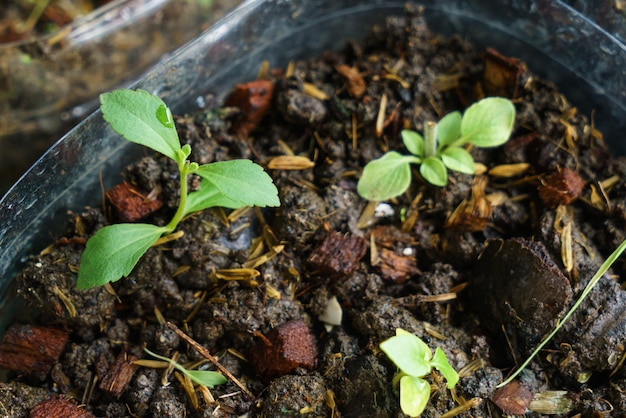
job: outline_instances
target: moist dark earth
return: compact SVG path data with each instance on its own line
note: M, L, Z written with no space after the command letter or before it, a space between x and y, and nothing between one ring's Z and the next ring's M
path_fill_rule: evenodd
M362 46L349 41L341 50L265 72L259 79L237 86L223 105L207 95L207 110L176 118L181 141L192 145L192 160L204 163L247 157L266 167L280 191L280 209L209 210L186 219L179 227L184 236L151 248L130 275L104 288L76 291L76 273L85 240L101 226L127 219L166 224L178 203L176 166L164 158L149 155L125 170L126 187L151 207L147 215L127 208L117 192L109 191L106 202L69 215L67 234L31 260L16 280L33 322L16 324L16 334L29 338L42 328L62 344L59 355L29 369L10 372L8 382L0 384L0 409L5 417L26 417L39 402L67 402L85 416L112 417L314 416L325 417L401 417L397 388L392 383L395 367L377 347L400 327L422 338L433 350L439 345L462 378L452 392L437 371L428 377L433 393L423 416L606 416L626 416L626 377L622 364L626 331L625 297L620 279L626 275L623 259L618 261L563 328L514 383L499 391L495 387L530 353L574 301L605 258L626 238L626 162L612 155L601 132L596 130L591 115L583 115L549 82L540 79L506 51L478 50L460 37L444 38L431 32L418 9L408 9L405 16L389 17L384 25L374 28ZM355 191L364 164L390 150L406 153L399 134L405 127L421 132L425 121L437 121L449 111L462 110L484 96L510 97L518 110L512 137L503 147L470 150L477 163L475 176L451 172L447 187L429 186L414 169L413 182L406 193L384 204L366 202ZM185 392L184 378L153 363L134 364L134 359L152 360L143 347L193 368L204 359L168 322L206 348L237 379L211 389L199 388ZM320 320L334 297L342 309L341 325L328 327ZM200 368L214 369L206 360Z

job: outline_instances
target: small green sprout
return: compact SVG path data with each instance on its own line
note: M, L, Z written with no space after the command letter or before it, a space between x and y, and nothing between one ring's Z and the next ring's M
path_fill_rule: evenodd
M195 383L212 388L215 386L226 383L227 379L220 373L212 371L200 370L188 370L183 366L171 359L152 352L146 348L143 350L152 356L160 360L170 363L175 368L188 377Z
M130 224L117 224L104 227L88 240L80 262L77 283L78 289L85 289L115 281L130 273L144 253L163 235L171 234L186 215L212 207L219 206L234 209L244 206L279 206L278 192L269 175L258 165L248 160L236 160L200 165L187 159L192 151L189 145L181 146L170 110L161 99L145 91L124 89L102 94L100 98L103 117L113 129L127 140L150 148L172 159L177 163L180 176L180 196L179 207L168 224L164 226L140 223ZM192 173L201 177L200 190L188 194L187 179Z
M412 155L403 155L395 151L389 151L380 158L369 162L365 167L357 186L358 194L367 200L382 201L395 197L405 192L411 181L411 173L410 164L420 164L420 173L425 180L436 186L444 187L448 180L447 168L467 174L474 174L474 160L468 151L462 147L468 143L480 147L493 147L504 144L511 135L515 118L515 108L511 101L504 98L495 97L482 99L468 108L462 117L458 111L447 114L437 123L425 122L424 137L412 130L403 130L401 134L404 145Z
M430 396L431 386L423 377L431 373L432 369L436 368L447 379L447 386L450 390L458 383L459 376L449 363L442 349L437 347L433 356L429 347L418 337L402 329L398 328L395 336L383 341L380 345L381 350L392 360L399 370L394 379L394 386L399 380L400 386L400 405L403 413L412 417L417 417L423 412Z

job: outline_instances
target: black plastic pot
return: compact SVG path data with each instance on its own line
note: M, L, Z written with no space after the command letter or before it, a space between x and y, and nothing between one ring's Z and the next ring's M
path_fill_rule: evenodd
M223 98L235 83L255 78L261 61L268 59L272 66L285 66L288 61L342 47L345 39L361 39L373 24L382 22L388 14L402 14L404 1L360 0L296 0L247 1L213 28L146 76L135 86L158 94L179 115L202 106L202 96L209 93ZM494 47L503 53L524 60L534 72L555 82L584 113L594 112L595 123L618 153L625 153L626 144L622 139L623 122L626 118L626 47L561 1L540 1L424 0L425 13L432 30L446 34L459 33L474 41L477 45ZM2 320L8 320L14 299L11 287L13 277L27 255L40 250L65 221L67 209L78 210L86 204L97 205L101 197L100 173L106 188L118 181L122 167L140 154L141 149L121 139L106 126L99 113L95 113L52 147L7 194L0 202L0 293L3 297Z

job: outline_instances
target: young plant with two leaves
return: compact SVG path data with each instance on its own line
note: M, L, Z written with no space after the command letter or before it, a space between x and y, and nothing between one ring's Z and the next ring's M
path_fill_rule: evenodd
M150 148L172 159L177 163L180 179L180 199L178 208L169 223L163 226L141 223L108 225L99 230L88 241L81 258L78 274L77 288L84 289L103 285L129 275L143 254L161 237L173 233L184 216L216 206L234 209L244 206L279 206L278 192L269 175L258 165L249 160L234 160L201 165L188 160L192 150L189 144L181 146L170 110L160 98L145 91L123 89L100 95L102 115L113 129L127 140ZM199 190L189 193L188 188L188 177L194 173L202 178Z
M368 200L377 201L387 200L402 194L407 190L411 182L411 164L418 164L421 176L431 184L442 187L446 185L448 180L448 169L470 174L474 174L474 161L471 155L464 147L469 144L480 147L494 147L504 144L510 137L515 119L515 108L510 99L491 97L480 100L468 108L463 115L457 111L447 114L438 123L426 122L424 126L424 137L412 130L403 130L401 134L403 143L411 155L403 155L396 151L389 151L380 158L369 162L365 167L356 189L360 196Z
M393 379L394 385L399 383L401 411L411 417L418 417L424 410L430 397L431 389L430 383L422 378L431 373L433 368L437 369L446 379L448 388L451 389L457 384L459 377L448 361L443 350L437 346L434 356L428 346L418 337L398 327L396 335L380 343L380 348L399 369Z

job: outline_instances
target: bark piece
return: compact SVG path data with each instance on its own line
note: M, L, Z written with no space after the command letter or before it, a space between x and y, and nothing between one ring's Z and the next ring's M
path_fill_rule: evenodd
M317 346L309 328L303 320L297 319L282 324L272 329L265 337L261 336L250 353L250 361L257 373L267 379L273 379L290 373L300 366L311 370L315 369L317 362Z
M95 418L95 416L78 405L73 401L62 396L54 395L41 402L32 409L29 416L31 418Z
M100 389L118 398L119 398L129 384L137 367L139 367L133 363L139 359L135 356L126 352L122 352L117 357L114 363L107 371L100 382Z
M379 251L379 256L378 263L375 267L380 273L383 279L398 283L402 283L411 277L419 273L416 260L414 256L406 256L398 254L393 251L386 248L381 248Z
M483 83L486 91L489 96L500 96L515 99L519 97L520 85L523 85L522 81L525 75L528 71L525 63L515 58L508 57L503 55L493 48L487 48L485 56L485 63L483 77Z
M237 84L225 102L225 106L234 106L239 108L242 113L239 119L236 120L231 129L231 132L236 135L245 137L256 128L270 108L271 106L274 89L274 84L268 80L256 80L241 84Z
M349 94L353 97L358 99L365 93L366 89L366 84L363 78L357 69L344 64L336 66L337 72L346 79L347 83L347 87Z
M350 234L344 235L333 231L328 234L320 245L312 252L307 261L316 269L323 273L336 277L348 275L354 272L358 267L359 261L367 253L367 243L363 238Z
M14 324L6 332L0 345L0 367L26 374L34 374L43 379L58 360L68 339L68 333L59 329L40 327L29 325Z
M135 222L140 220L151 214L163 206L163 202L157 198L150 195L144 195L127 182L124 182L115 186L106 193L107 199L114 208L121 222Z

